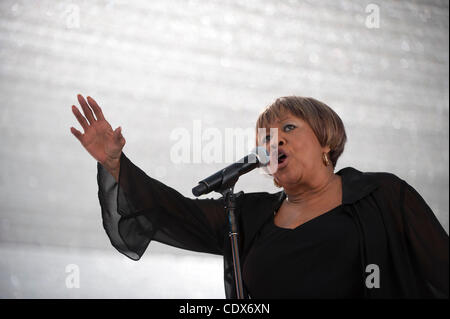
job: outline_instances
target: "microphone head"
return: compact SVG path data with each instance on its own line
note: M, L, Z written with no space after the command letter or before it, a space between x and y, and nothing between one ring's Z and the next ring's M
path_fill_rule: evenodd
M266 148L260 146L254 148L251 153L256 155L257 158L260 166L267 166L270 160L270 155L266 149Z
M192 191L193 195L197 197L204 194L206 191L207 193L208 188L204 183L200 182L197 186L192 189Z

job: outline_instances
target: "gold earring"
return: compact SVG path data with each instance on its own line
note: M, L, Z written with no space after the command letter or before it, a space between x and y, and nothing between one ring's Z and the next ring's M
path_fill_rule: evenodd
M323 154L322 158L325 165L325 166L329 166L330 163L328 158L327 153L323 153Z

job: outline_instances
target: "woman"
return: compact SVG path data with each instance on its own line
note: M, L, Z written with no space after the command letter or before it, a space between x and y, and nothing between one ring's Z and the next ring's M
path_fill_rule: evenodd
M272 165L276 162L277 169L270 172L276 185L284 189L277 193L248 193L238 198L239 249L246 297L256 298L448 298L448 236L422 197L406 182L390 173L364 173L349 167L334 173L337 160L344 150L346 136L343 124L337 114L326 105L314 99L292 96L278 99L259 116L256 128L277 128L278 136L264 135L256 142L271 151L276 148L278 156L271 156ZM130 161L122 151L125 142L120 127L113 131L96 102L88 96L87 103L82 96L77 96L85 116L73 105L73 112L84 130L84 134L72 127L71 131L97 161L99 192L104 227L114 247L131 259L138 260L143 254L151 240L194 251L223 255L226 298L235 298L231 251L222 199L190 199L147 175Z

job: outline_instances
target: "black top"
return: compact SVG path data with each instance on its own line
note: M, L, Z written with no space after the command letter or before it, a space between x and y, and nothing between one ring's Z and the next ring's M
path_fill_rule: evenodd
M448 256L449 248L447 234L423 198L405 181L390 173L364 173L348 166L337 172L342 178L342 209L351 219L357 230L357 241L360 248L359 254L361 270L372 264L378 265L381 273L380 288L364 288L363 296L367 298L406 298L433 297L448 298L449 270ZM234 286L231 247L228 235L228 224L222 199L192 199L184 196L172 188L150 177L130 161L122 151L120 162L119 183L113 178L101 164L97 163L98 196L101 207L103 226L113 246L119 251L135 261L142 257L149 243L153 240L183 249L220 255L224 256L224 285L227 298L237 298ZM261 228L280 206L285 196L283 191L273 194L265 192L243 194L238 198L236 211L239 234L239 249L241 265L245 265L247 257ZM310 258L331 262L318 252L304 250ZM299 288L288 283L281 289L289 291ZM319 226L318 219L306 227ZM323 293L329 295L329 288L325 287ZM283 269L288 260L278 266ZM353 275L342 280L354 280ZM319 218L329 219L330 215Z
M253 298L363 298L363 290L362 271L360 262L358 234L355 225L350 217L343 210L341 205L331 210L308 221L294 229L281 228L274 224L274 217L270 218L261 230L247 256L243 269L243 279L249 294Z

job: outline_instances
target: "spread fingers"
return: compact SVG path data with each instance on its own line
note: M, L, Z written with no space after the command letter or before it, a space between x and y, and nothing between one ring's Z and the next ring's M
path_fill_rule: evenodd
M77 97L80 104L83 110L83 112L90 124L92 124L96 121L94 117L93 113L90 107L87 103L84 98L81 94L78 94Z
M72 111L80 124L83 128L85 132L89 126L89 124L85 117L84 117L75 105L72 105Z
M88 96L87 99L87 101L90 106L93 110L98 121L99 120L104 120L104 117L101 109L98 105L97 103L92 97Z

